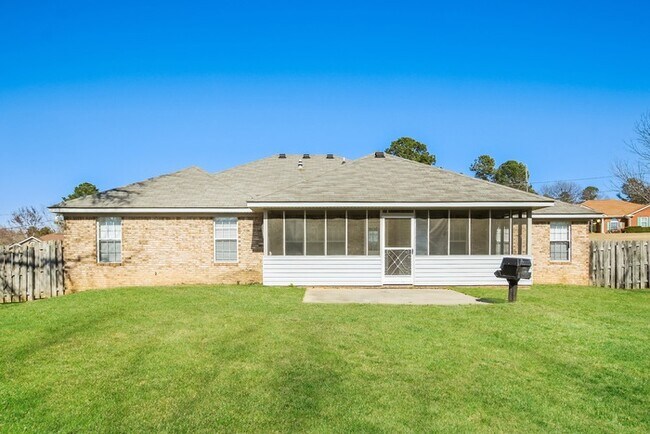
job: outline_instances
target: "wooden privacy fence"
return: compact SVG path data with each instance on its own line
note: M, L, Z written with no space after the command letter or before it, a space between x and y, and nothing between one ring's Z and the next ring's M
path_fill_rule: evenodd
M591 276L592 284L605 287L631 289L649 288L649 279L650 240L620 241L591 241Z
M63 250L61 241L51 241L29 245L6 247L0 247L0 303L20 302L64 295L63 258Z

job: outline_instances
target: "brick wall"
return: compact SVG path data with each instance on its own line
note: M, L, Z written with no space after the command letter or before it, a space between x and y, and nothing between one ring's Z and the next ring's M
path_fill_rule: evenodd
M555 262L550 260L550 222L533 220L532 249L534 265L534 283L589 285L589 264L590 256L589 227L587 221L577 221L571 222L571 260L567 262Z
M66 288L74 291L85 289L124 286L227 283L256 283L262 281L262 258L263 254L262 215L239 217L238 263L224 264L214 263L214 227L212 217L122 217L122 264L97 264L96 229L96 217L66 217L64 245L66 280Z
M650 208L647 208L635 214L631 219L631 226L638 226L639 224L638 218L641 217L650 217Z
M214 234L213 219L209 217L122 217L122 264L97 264L96 237L96 219L92 217L66 217L65 224L64 252L65 256L66 287L74 291L85 289L124 286L168 285L180 284L257 283L262 281L262 261L263 251L262 228L262 214L253 216L239 216L239 262L234 264L220 264L214 262ZM534 259L534 283L589 284L589 244L588 223L583 221L571 222L572 249L570 262L553 262L549 260L550 240L550 225L548 221L534 221L532 236L533 241L532 252Z

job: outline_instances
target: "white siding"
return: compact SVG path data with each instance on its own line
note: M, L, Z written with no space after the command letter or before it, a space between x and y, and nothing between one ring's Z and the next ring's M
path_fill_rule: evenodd
M382 261L380 256L265 256L263 262L263 285L336 286L382 286ZM414 285L431 286L460 286L507 285L506 279L495 278L494 273L500 266L502 256L413 256ZM532 279L519 281L523 285L532 285Z
M503 256L414 256L414 285L421 285L451 286L458 285L468 286L481 285L507 285L507 280L495 277L494 273L500 266ZM520 285L532 285L532 279L528 280L521 279ZM531 256L521 256L528 258L532 260Z
M382 284L382 265L381 256L265 256L263 262L263 285L286 285L290 284L308 286L373 286Z

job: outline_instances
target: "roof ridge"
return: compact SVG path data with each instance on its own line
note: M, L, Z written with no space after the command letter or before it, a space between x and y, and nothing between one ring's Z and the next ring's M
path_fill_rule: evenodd
M266 160L277 159L279 154L277 153L251 161L234 166L220 171L211 173L213 175L219 175L224 174L228 172ZM293 157L300 157L305 154L285 154L286 158ZM346 157L340 156L333 153L334 159L338 158L341 159L346 159ZM329 154L310 154L309 153L310 157L317 156L325 156Z
M236 169L256 163L262 161L273 158L273 156L269 155L271 156L268 156L256 159L255 160L240 164L237 165L220 171L214 172L213 171L212 175L219 175Z
M192 165L176 171L152 177L139 181L105 190L89 195L83 196L68 200L64 200L52 206L54 207L58 207L86 199L90 197L98 198L102 195L114 191L122 190L134 186L141 186L144 184L163 178L177 175L183 172L194 171L210 176L210 173L199 167L194 165Z
M597 212L596 210L583 204L584 203L574 203L558 200L560 199L554 199L554 201L559 203L568 205L570 206L581 207L585 209Z
M473 182L481 182L489 185L494 188L518 192L518 194L524 194L536 200L542 199L550 201L554 200L543 196L500 184L480 179L431 165L426 164L390 154L385 154L384 158L407 163L411 165L417 165L418 168L425 168L469 180ZM376 159L376 154L372 153L353 160L346 164L342 164L330 170L317 174L319 180L325 176L329 175L335 171L345 167L351 167L356 165L363 161ZM254 196L254 199L259 200L282 192L301 184L312 182L316 176L302 180L298 182L283 186L283 187L261 196Z
M252 198L254 196L250 194L250 193L240 189L237 183L234 183L230 180L219 180L217 175L221 174L219 173L207 173L207 174L214 182L218 182L222 184L218 186L222 188L224 184L225 185L229 188L236 191L244 196L248 198Z
M278 189L266 194L259 196L252 196L256 199L261 199L268 196L281 192L300 184L312 181L314 178L323 176L327 174L331 173L344 167L348 167L354 164L365 157L347 161L345 157L340 157L344 159L341 164L331 169L326 170L322 172L317 173L307 178L294 183L288 184Z
M418 165L423 165L430 169L436 170L456 176L462 177L474 180L480 182L489 184L489 185L516 191L520 193L524 193L538 198L546 198L545 196L535 193L533 193L505 185L490 181L474 177L461 173L433 165L429 165L412 160L402 157L390 154L385 154L387 157Z

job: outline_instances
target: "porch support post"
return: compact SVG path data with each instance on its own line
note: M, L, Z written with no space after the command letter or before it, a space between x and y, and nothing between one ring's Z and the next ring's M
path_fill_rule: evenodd
M533 229L532 210L529 210L527 214L528 218L527 219L527 249L526 251L528 255L532 256L532 244L533 236L532 231Z
M265 210L263 213L263 224L262 228L263 232L263 255L268 255L268 211Z

